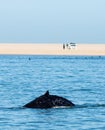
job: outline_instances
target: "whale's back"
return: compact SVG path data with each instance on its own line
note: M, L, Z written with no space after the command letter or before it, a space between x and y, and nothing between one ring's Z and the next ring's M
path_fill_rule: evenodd
M70 107L75 105L70 101L62 97L54 95L50 95L48 91L43 95L30 102L25 105L24 106L24 107L33 108L49 108L58 107L62 107L67 106L68 107L69 106Z

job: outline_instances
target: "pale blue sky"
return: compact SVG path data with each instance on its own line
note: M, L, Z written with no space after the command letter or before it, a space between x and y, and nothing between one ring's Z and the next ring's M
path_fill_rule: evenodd
M105 0L0 0L0 42L24 42L45 43L51 43L71 42L84 43L105 43Z

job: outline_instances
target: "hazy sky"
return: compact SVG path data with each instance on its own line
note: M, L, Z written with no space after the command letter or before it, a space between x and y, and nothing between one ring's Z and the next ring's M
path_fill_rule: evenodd
M105 0L0 0L0 42L22 42L49 43L55 43L67 42L88 43L105 43Z

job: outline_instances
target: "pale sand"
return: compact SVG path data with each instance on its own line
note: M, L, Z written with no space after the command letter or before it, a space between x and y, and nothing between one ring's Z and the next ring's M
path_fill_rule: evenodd
M52 43L46 44L42 43L44 44L28 43L16 43L18 44L14 43L9 44L5 43L0 43L0 54L20 54L29 55L27 54L32 55L97 55L102 56L100 55L105 55L105 44L83 44L77 43L76 48L74 49L68 49L66 47L64 51L63 49L63 44L60 43L56 44L54 43L53 45Z

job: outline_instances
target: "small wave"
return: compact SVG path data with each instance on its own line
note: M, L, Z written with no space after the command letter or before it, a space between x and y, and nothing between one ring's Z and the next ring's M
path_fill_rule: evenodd
M59 55L61 56L55 55L56 56L52 55L43 55L45 56L41 55L33 55L32 54L31 59L35 60L33 59L37 60L35 59L57 59L57 60L61 59L59 60L64 59L77 59L75 60L82 59L86 59L87 60L94 59L98 60L96 59L105 59L105 56L99 56L101 55L97 56L91 56L93 55L89 56L83 55L84 56L72 55L73 56L67 55ZM25 55L27 56L23 56L25 57L29 57L29 55Z
M71 107L63 106L59 106L61 107L56 106L52 108L49 108L52 109L54 108L55 110L56 108L58 109L62 109L66 108L64 109L71 108L69 109L74 108L92 108L105 107L105 104L86 104L78 105L76 104L75 106ZM26 109L28 108L22 107L0 107L0 110L21 110Z
M84 104L82 105L76 105L75 108L92 108L97 107L95 108L100 107L105 107L105 104Z
M23 107L0 107L0 110L16 110L25 109Z

